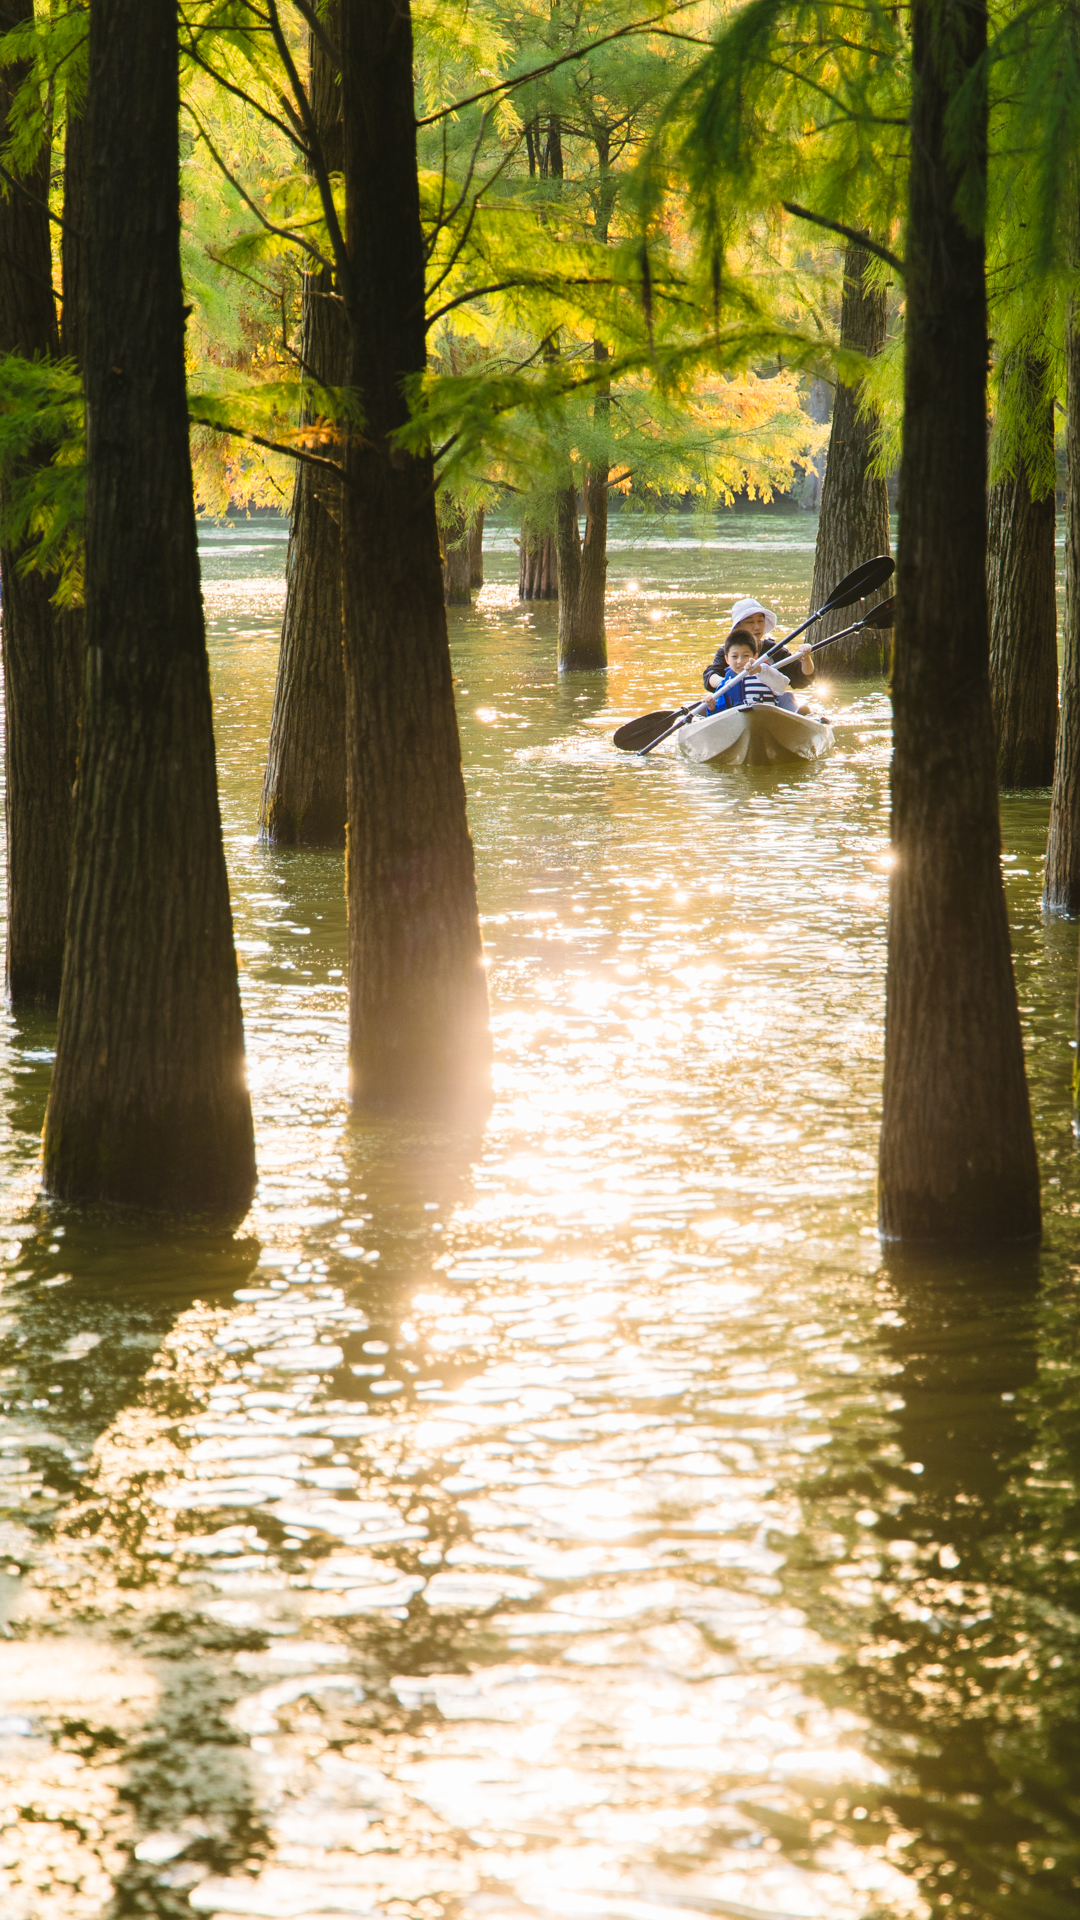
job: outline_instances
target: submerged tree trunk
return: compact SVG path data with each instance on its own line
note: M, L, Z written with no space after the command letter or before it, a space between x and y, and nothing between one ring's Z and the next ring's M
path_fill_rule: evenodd
M483 537L485 518L485 509L481 506L472 517L469 530L470 585L474 590L484 586L483 545Z
M188 437L180 263L177 18L174 0L96 0L90 15L87 205L88 274L86 378L89 414L86 549L87 678L81 740L71 894L57 1050L43 1140L46 1191L64 1199L236 1213L250 1202L255 1174L251 1110L244 1078L243 1034L218 800Z
M990 488L988 499L988 584L990 623L990 675L999 780L1002 788L1049 786L1053 776L1058 710L1054 444L1053 398L1047 389L1045 362L1027 354L1025 367L1017 367L1005 378L1026 376L1042 440L1046 472L1043 485L1033 484L1025 462L1018 459L1016 474L1005 476Z
M300 462L295 481L287 565L287 590L267 762L260 811L260 835L271 844L344 846L346 818L345 686L342 635L340 486L328 472ZM304 277L302 357L317 378L333 387L345 379L347 329L328 271L319 268ZM341 101L337 73L320 37L310 34L310 93L312 109L329 168L338 173L342 164ZM336 0L325 21L332 40L339 34ZM309 422L320 409L311 399L304 409Z
M837 386L822 493L810 607L820 606L843 576L868 559L891 552L887 482L870 471L876 420L860 413L858 389L840 381ZM886 291L867 284L868 254L849 240L844 255L841 319L841 344L870 358L880 354L886 337ZM887 672L891 649L889 633L868 630L824 651L820 664L831 677L879 676ZM815 640L840 631L857 617L857 611L848 608L825 616L814 630ZM882 596L868 596L865 611Z
M60 995L73 813L81 627L78 615L59 615L50 603L56 580L19 570L31 543L0 548L4 685L7 842L7 984L13 1003L56 1007ZM23 190L0 180L0 352L41 358L56 355L59 345L54 299L47 202L50 158L48 144ZM0 69L0 145L6 140L9 105L28 70L20 64ZM32 0L0 0L0 36L33 19ZM43 446L39 458L48 461L50 449Z
M989 687L986 582L986 304L983 241L965 228L953 207L959 183L946 141L949 100L986 49L985 4L945 12L932 0L914 0L912 134L909 197L904 443L900 498L899 613L894 674L893 843L886 998L885 1066L879 1180L880 1227L886 1238L912 1242L994 1242L1033 1238L1039 1231L1039 1187L1001 873L995 753Z
M444 601L447 606L471 606L471 580L472 564L470 528L464 513L459 507L450 506L445 518L439 520L440 543L442 556Z
M583 540L579 532L577 494L573 485L559 490L556 535L559 598L558 671L604 670L607 666L605 617L608 499L607 468L588 471L584 489L586 526Z
M558 600L559 592L555 536L553 532L539 533L525 519L522 524L519 546L519 600Z
M365 432L348 440L343 525L343 574L348 722L348 886L351 1071L354 1099L370 1108L437 1110L472 1106L490 1087L488 1004L453 690L430 456L404 454L389 437L408 417L402 381L425 368L424 268L417 171L410 12L405 0L369 0L342 8L342 71L350 331L349 383L361 395Z
M608 665L605 621L608 509L610 467L605 459L594 457L586 470L582 494L586 520L584 539L579 534L576 492L572 484L560 491L556 535L559 588L558 671L603 671ZM598 389L594 405L594 426L605 428L610 413L610 393L606 385ZM593 347L595 360L603 362L609 357L605 344L597 340Z
M1043 899L1045 913L1080 916L1080 312L1075 302L1070 308L1065 338L1066 380L1067 487L1065 517L1065 610L1060 715L1056 752Z

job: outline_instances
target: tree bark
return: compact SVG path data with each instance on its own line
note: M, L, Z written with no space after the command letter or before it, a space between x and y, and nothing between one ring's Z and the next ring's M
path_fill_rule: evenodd
M447 606L471 606L471 580L472 562L470 529L463 511L456 506L451 508L447 517L439 521L440 544L442 556L444 601Z
M45 1191L62 1198L236 1214L247 1208L256 1177L251 1112L244 1076L242 1023L219 809L188 438L180 255L177 15L174 0L96 0L91 10L87 112L87 391L88 409L86 563L87 665L69 915L56 1062L45 1121Z
M558 671L603 671L607 666L605 607L607 561L608 467L599 465L587 471L584 488L586 526L583 540L579 532L577 494L573 485L560 489L557 509L556 546L559 592Z
M1065 337L1066 385L1067 486L1065 516L1065 614L1060 707L1043 898L1043 911L1053 915L1080 915L1080 312L1075 301L1070 307Z
M349 438L343 499L343 574L347 709L349 842L347 866L352 1097L367 1108L432 1111L467 1108L488 1097L491 1076L488 1004L453 691L430 454L410 456L393 445L391 435L408 417L402 382L425 368L424 268L417 171L410 12L405 0L371 0L342 8L342 70L350 339L349 383L361 396L365 431Z
M301 462L295 479L287 565L287 589L267 762L260 809L260 835L269 844L344 847L346 827L345 685L342 624L340 490L332 475ZM308 368L328 386L342 385L346 373L347 327L327 270L317 269L303 278L302 354ZM329 169L338 173L342 165L341 95L336 69L319 36L310 34L310 102ZM332 41L340 36L339 0L335 0L325 22ZM303 417L312 421L319 409L309 398Z
M81 371L85 366L85 341L87 274L86 251L86 125L82 105L76 108L69 94L68 100L64 155L64 226L61 233L62 299L60 345L64 356L74 359Z
M554 532L538 533L525 518L522 523L519 547L519 600L557 600L559 593Z
M871 557L891 552L887 482L870 471L876 420L860 414L858 387L838 382L822 491L811 601L812 608L823 604L843 576ZM870 358L880 354L886 337L886 292L867 283L870 255L849 241L844 256L841 314L841 344ZM870 630L828 649L820 658L830 677L879 677L887 672L891 652L890 635ZM855 617L849 608L825 616L814 631L816 640L841 631ZM877 594L867 597L866 610L882 596Z
M556 517L554 539L558 584L558 663L560 672L566 670L567 657L572 655L575 636L575 619L580 591L582 543L579 528L578 494L571 477L559 487L556 497Z
M31 542L0 549L4 688L7 843L7 984L13 1003L56 1007L60 994L73 813L81 627L77 616L60 616L50 603L56 580L19 569ZM50 155L47 144L23 191L0 182L0 352L45 359L59 350L47 212ZM28 72L22 64L0 69L0 146L5 141L11 100ZM32 0L0 0L0 35L33 18ZM38 457L47 462L51 450L43 446Z
M471 588L476 589L482 588L484 584L483 549L483 537L485 518L485 508L479 507L470 521L469 537L470 574L469 583Z
M884 1237L907 1242L1002 1242L1038 1237L1039 1187L1001 872L995 751L989 687L986 582L986 303L983 241L965 226L954 208L960 181L945 135L949 102L986 48L986 4L943 7L938 0L913 0L913 95L907 262L906 352L892 781L892 868L886 995L885 1070L879 1177L879 1220ZM985 120L971 137L980 147L964 156L968 168L985 169Z
M990 677L1000 786L1007 788L1048 786L1053 777L1058 711L1058 692L1053 399L1047 388L1045 362L1026 354L1026 367L1015 367L1011 378L1027 374L1050 481L1035 499L1026 462L1018 460L1016 473L1004 477L990 488L988 499L988 587L990 622Z
M608 666L605 619L608 514L610 465L602 457L591 460L584 475L583 498L586 521L584 539L579 533L576 491L572 484L560 491L556 538L559 586L558 671L603 671ZM594 403L594 425L605 429L610 411L610 391L606 385L598 389ZM597 340L593 343L594 358L601 363L609 358L605 344Z

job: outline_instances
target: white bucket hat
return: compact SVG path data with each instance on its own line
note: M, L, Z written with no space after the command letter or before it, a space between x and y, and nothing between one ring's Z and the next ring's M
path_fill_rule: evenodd
M777 625L777 617L773 611L763 606L761 602L753 598L743 598L735 601L730 612L731 627L734 628L751 615L759 613L765 615L765 634L771 633Z

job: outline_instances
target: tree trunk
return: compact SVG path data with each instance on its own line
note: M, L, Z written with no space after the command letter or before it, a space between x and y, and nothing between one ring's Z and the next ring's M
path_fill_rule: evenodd
M607 564L608 490L609 468L603 463L587 470L583 489L586 518L585 534L581 546L577 598L571 621L564 622L560 605L559 650L559 671L604 670L608 665L606 642L605 611Z
M607 561L606 547L608 504L607 468L599 468L586 474L585 489L586 529L583 541L578 526L577 492L572 484L559 490L557 511L556 544L559 597L558 664L559 672L604 670L608 666L604 617Z
M540 533L531 528L527 520L523 520L519 545L519 600L556 600L559 594L554 532Z
M32 543L1 549L7 841L7 984L13 1003L56 1007L60 993L69 874L77 734L80 622L77 616L59 616L50 603L56 580L18 570ZM53 290L49 225L43 203L47 201L50 157L47 143L24 191L0 182L0 352L41 358L56 355L59 345ZM6 140L9 104L28 71L22 64L0 69L0 145ZM32 0L0 0L0 35L33 18Z
M353 1098L368 1107L402 1111L466 1108L487 1095L491 1080L488 1008L444 604L431 457L403 454L389 437L408 417L402 381L425 368L424 267L417 172L410 12L405 0L369 0L342 8L342 66L350 335L349 382L362 398L365 434L348 439L343 500L343 574L347 707L349 838L347 863L351 1063Z
M75 360L81 371L85 366L86 283L86 124L81 102L78 108L68 94L64 157L64 225L61 235L62 287L61 330L61 350L64 355Z
M960 179L946 141L949 101L986 49L986 5L944 11L935 0L913 0L913 105L909 195L904 444L900 489L899 617L894 674L893 847L886 996L885 1065L879 1187L880 1228L886 1238L912 1242L1014 1241L1039 1235L1039 1188L1001 872L995 751L989 689L986 581L986 307L983 241L969 232L954 209ZM982 143L973 165L985 168L985 121L969 138Z
M300 462L295 481L287 565L287 589L267 762L260 809L260 835L269 844L344 846L346 822L345 684L342 633L340 490L332 475ZM304 276L302 350L306 364L326 385L339 386L345 379L348 330L325 268ZM310 35L310 101L329 168L337 173L342 167L341 97L336 70L319 37ZM337 0L325 20L332 39L340 34ZM310 399L303 415L310 422L320 408Z
M837 386L822 492L811 601L812 608L823 604L843 576L868 559L891 551L887 481L872 474L870 467L876 421L859 414L857 388L840 382ZM864 250L848 241L844 257L841 315L841 343L871 358L882 352L886 333L886 292L868 285L866 275L871 260ZM889 634L867 631L823 652L820 662L831 677L879 677L887 672L891 649ZM814 631L815 640L840 631L858 616L846 609L825 616ZM866 610L882 596L877 594L867 597Z
M1035 499L1027 463L1018 459L1016 475L1007 475L990 488L988 499L988 585L990 624L990 676L999 783L1006 788L1048 786L1052 780L1058 716L1058 692L1053 399L1047 390L1045 362L1026 355L1027 368L1017 367L1012 377L1028 374L1049 477L1044 491L1035 481Z
M87 388L88 410L86 561L87 666L68 927L56 1060L45 1124L45 1190L61 1198L236 1214L248 1206L255 1177L251 1108L244 1080L243 1035L218 797L188 438L180 261L177 19L174 0L96 0L91 10L87 112Z
M439 521L440 544L442 556L444 601L447 606L471 606L471 556L470 529L463 511L456 506L450 508L448 517Z
M583 541L579 535L576 494L572 485L560 493L556 540L559 575L558 671L604 671L608 665L605 620L609 465L604 457L594 457L586 469L582 493L587 523ZM605 430L610 412L610 390L606 383L597 389L593 412L594 426ZM593 350L595 361L604 362L609 357L605 343L594 339Z
M1080 915L1080 310L1075 302L1070 307L1065 337L1066 383L1067 484L1065 518L1065 567L1066 575L1064 643L1061 677L1061 702L1048 839L1043 905L1046 914Z
M483 537L485 517L485 509L481 506L474 514L470 523L469 538L470 574L469 583L471 588L476 589L482 588L484 584L483 549Z
M578 496L575 483L571 480L559 487L556 497L556 521L554 539L557 569L559 610L558 627L558 655L559 671L565 670L566 656L572 653L575 635L575 619L580 591L582 546L579 528Z

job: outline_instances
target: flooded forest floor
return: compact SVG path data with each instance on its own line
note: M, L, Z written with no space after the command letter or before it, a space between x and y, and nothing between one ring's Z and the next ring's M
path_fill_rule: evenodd
M795 1920L1068 1920L1080 1907L1079 1161L1068 1115L1077 931L1038 912L1048 794L1004 797L1004 862L1044 1183L1046 1246L1024 1260L884 1262L873 1225L885 928L889 706L882 684L835 687L836 750L820 767L752 773L616 755L609 736L622 719L693 696L734 596L756 594L791 622L806 608L816 521L771 514L612 540L608 676L556 678L554 608L518 605L512 529L491 529L485 589L450 621L496 1039L496 1107L476 1138L350 1120L346 1100L345 923L341 855L261 849L255 831L283 597L285 523L263 518L202 531L220 770L262 1182L252 1215L236 1236L42 1203L36 1170L54 1027L5 1014L0 1033L0 1912L5 1920L390 1917L399 1920L672 1920L719 1915Z

